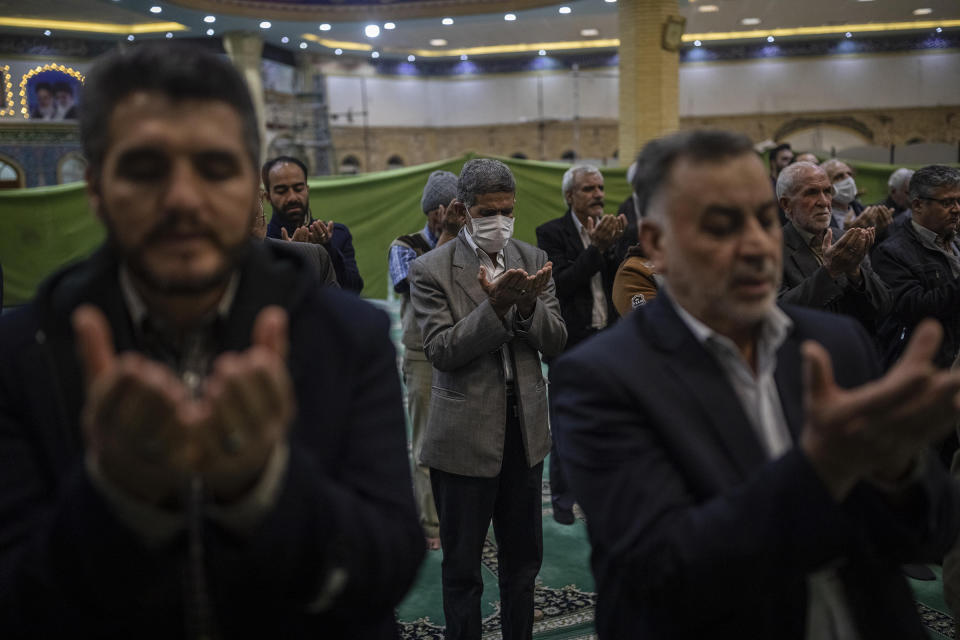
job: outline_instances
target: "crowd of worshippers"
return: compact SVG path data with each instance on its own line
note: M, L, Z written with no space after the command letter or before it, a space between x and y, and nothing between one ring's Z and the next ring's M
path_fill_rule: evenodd
M608 212L602 171L583 164L566 170L559 186L557 216L536 228L536 246L513 238L517 184L509 167L494 159L470 159L458 174L433 171L421 191L424 226L394 240L386 253L391 285L401 297L402 387L386 315L355 295L363 288L347 226L313 217L306 165L286 155L259 165L260 142L254 107L243 79L224 57L163 42L115 50L98 61L87 75L80 125L90 206L107 229L106 242L93 255L50 276L30 303L0 317L0 629L5 637L399 638L394 610L412 585L427 549L440 552L445 639L480 640L483 552L492 524L497 553L502 637L529 640L540 617L535 595L543 554L542 479L548 454L553 519L564 526L585 519L598 597L595 620L599 638L774 637L819 640L926 637L905 578L943 561L945 597L960 614L960 493L949 472L960 408L960 248L960 170L938 165L892 173L885 201L864 207L850 166L777 146L766 165L745 136L719 131L687 131L648 142L627 174L633 191L614 214ZM405 430L412 425L412 474Z

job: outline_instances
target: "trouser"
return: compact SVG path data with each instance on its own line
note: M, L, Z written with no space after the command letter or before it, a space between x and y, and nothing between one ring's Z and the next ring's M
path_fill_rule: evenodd
M481 636L481 597L483 589L481 559L484 540L492 519L498 550L498 566L503 640L528 640L532 637L534 586L542 561L542 517L541 496L542 462L532 467L527 465L515 399L508 395L508 412L503 459L500 474L492 478L462 476L431 468L431 478L440 521L440 536L443 550L442 577L443 608L446 621L445 640L478 640Z
M432 490L429 467L419 464L419 458L424 434L427 422L431 394L433 369L431 363L420 354L424 359L404 357L403 362L404 383L407 391L408 410L412 429L413 485L421 524L427 537L436 538L439 534L438 517Z

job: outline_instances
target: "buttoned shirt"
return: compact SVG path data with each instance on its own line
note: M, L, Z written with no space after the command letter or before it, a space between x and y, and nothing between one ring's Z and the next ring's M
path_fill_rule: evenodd
M946 257L952 273L955 278L960 276L960 261L958 249L956 242L952 240L948 243L941 242L937 233L925 227L913 220L910 221L913 227L921 241L922 244L928 248L938 251Z
M410 263L417 257L417 252L409 247L394 244L390 247L388 255L388 266L391 283L396 291L407 291L410 287L406 282L409 272ZM420 232L431 248L435 247L438 239L432 232L428 222Z
M593 302L592 311L592 328L599 329L606 327L607 323L607 303L606 296L603 290L602 274L599 271L590 278L590 284ZM591 244L591 240L588 232L581 222L576 214L571 210L569 214L572 218L575 226L580 236L584 249L587 249Z

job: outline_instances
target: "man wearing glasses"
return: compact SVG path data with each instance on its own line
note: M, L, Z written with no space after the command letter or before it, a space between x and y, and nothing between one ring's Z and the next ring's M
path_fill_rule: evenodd
M960 250L957 244L956 235L960 221L960 170L942 165L930 165L917 171L909 182L909 195L913 216L912 221L905 224L904 229L877 248L873 260L874 270L890 288L894 301L892 313L881 328L880 338L888 344L886 359L888 364L898 358L917 324L925 317L935 317L943 324L944 338L934 361L940 368L953 365L960 348Z

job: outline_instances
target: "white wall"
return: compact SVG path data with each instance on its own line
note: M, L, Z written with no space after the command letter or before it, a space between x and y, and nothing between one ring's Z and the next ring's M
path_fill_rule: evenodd
M736 62L687 63L680 66L679 108L681 116L713 116L758 113L806 112L849 109L924 107L960 104L960 52L935 52L771 59ZM445 78L402 78L365 75L371 126L455 126L521 122L539 119L538 83L542 85L543 115L546 119L599 118L618 118L617 69L579 71L576 82L572 71ZM360 76L330 75L328 81L330 105L333 112L361 111ZM578 109L574 108L575 82L579 83Z

